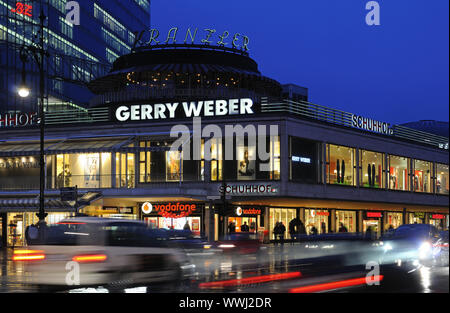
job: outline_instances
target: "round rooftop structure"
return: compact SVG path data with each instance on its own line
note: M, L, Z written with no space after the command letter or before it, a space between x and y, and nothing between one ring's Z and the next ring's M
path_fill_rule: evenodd
M114 63L112 69L107 75L91 81L89 85L90 90L97 95L91 102L91 106L96 106L139 101L167 101L197 99L239 98L245 97L255 99L261 97L280 97L282 88L278 82L262 75L258 69L257 63L244 51L230 48L204 45L182 45L172 44L143 47L136 49L132 53L119 57Z

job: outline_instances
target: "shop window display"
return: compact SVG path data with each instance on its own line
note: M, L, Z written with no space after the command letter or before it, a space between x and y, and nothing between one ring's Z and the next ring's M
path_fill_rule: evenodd
M385 214L386 218L384 225L384 229L385 233L387 231L394 230L403 224L403 215L402 213L388 212Z
M355 186L356 183L355 178L355 149L347 147L327 144L327 150L326 154L327 160L326 164L327 182L329 184L338 184L342 185Z
M329 219L330 213L328 210L318 209L305 209L305 226L307 233L311 235L329 233Z
M384 188L384 154L376 152L361 150L360 153L360 185L364 187L377 188Z
M436 164L436 193L438 194L442 194L449 195L449 166L444 164L438 164L440 163Z
M418 160L414 160L414 175L413 179L414 185L414 191L417 192L431 193L432 191L431 181L432 171L432 163L427 161Z
M357 214L356 211L347 211L337 210L336 213L336 232L347 230L345 231L350 232L355 232L357 231L356 224L357 219L356 218Z
M116 188L134 188L135 184L135 157L133 153L116 153Z
M314 141L294 137L290 137L290 179L294 181L299 181L307 183L315 183L319 182L318 175L318 143Z
M271 208L270 210L269 217L269 236L270 240L274 240L275 238L274 237L273 230L277 222L282 222L286 229L286 232L284 238L287 239L292 239L289 233L289 222L296 218L296 209L275 208Z
M47 158L47 163L55 164L51 172L57 175L52 175L53 182L51 183L57 188L67 187L90 188L111 188L111 153L91 153L89 154L61 154Z
M411 159L403 157L389 155L389 189L394 190L401 190L405 191L409 190L409 179L410 167L409 165Z

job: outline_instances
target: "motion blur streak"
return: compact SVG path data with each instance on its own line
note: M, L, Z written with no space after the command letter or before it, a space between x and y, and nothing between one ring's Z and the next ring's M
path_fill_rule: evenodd
M324 291L336 289L362 285L366 284L366 277L361 277L363 278L359 278L334 282L314 285L307 286L295 288L289 290L290 293L308 293ZM383 275L373 276L373 282L378 282L383 279Z
M15 250L14 253L13 257L13 261L25 261L44 260L45 258L45 254L43 254L43 251L35 250Z
M203 289L208 288L214 288L230 286L261 283L273 281L282 280L301 277L302 274L299 272L291 272L289 273L275 274L259 276L223 281L219 281L204 283L199 284L199 288Z
M72 260L76 262L82 263L95 262L101 262L106 260L107 258L107 256L103 254L100 254L96 255L86 255L74 256Z

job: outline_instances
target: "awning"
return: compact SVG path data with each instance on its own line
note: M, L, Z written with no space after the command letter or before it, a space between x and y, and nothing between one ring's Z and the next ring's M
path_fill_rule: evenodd
M44 152L46 155L79 153L97 153L118 152L131 153L143 151L165 151L170 150L170 147L150 147L146 148L130 146L134 137L126 137L128 138L116 139L108 139L84 141L78 140L67 140L45 144L44 148ZM31 143L27 142L28 143L2 144L0 142L0 157L34 156L40 155L40 144L35 142Z
M102 198L102 192L89 192L79 195L77 202L61 201L60 197L44 198L44 208L46 212L74 212L84 207L97 200ZM0 199L0 212L38 212L40 206L40 202L38 196L33 198L16 198Z
M123 146L130 142L130 137L118 139L108 139L84 141L78 140L69 140L71 139L56 142L46 143L44 146L44 153L48 155L53 154L87 153L116 152ZM23 142L14 144L6 143L0 144L0 157L29 156L40 155L40 146L39 142Z

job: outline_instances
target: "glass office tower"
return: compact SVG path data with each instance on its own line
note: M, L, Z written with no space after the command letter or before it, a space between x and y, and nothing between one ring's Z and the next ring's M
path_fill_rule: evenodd
M80 26L66 21L66 16L72 9L66 10L67 0L0 0L0 114L38 111L39 79L38 67L29 54L25 69L25 83L31 90L30 96L26 98L18 97L17 88L23 81L23 69L19 51L25 45L39 44L39 29L41 6L46 17L44 36L45 46L49 53L45 63L46 81L46 96L45 103L47 111L72 108L76 109L87 108L89 100L92 96L85 84L92 79L104 75L110 68L111 63L121 55L129 53L135 37L134 32L150 28L150 0L78 0L80 8Z

